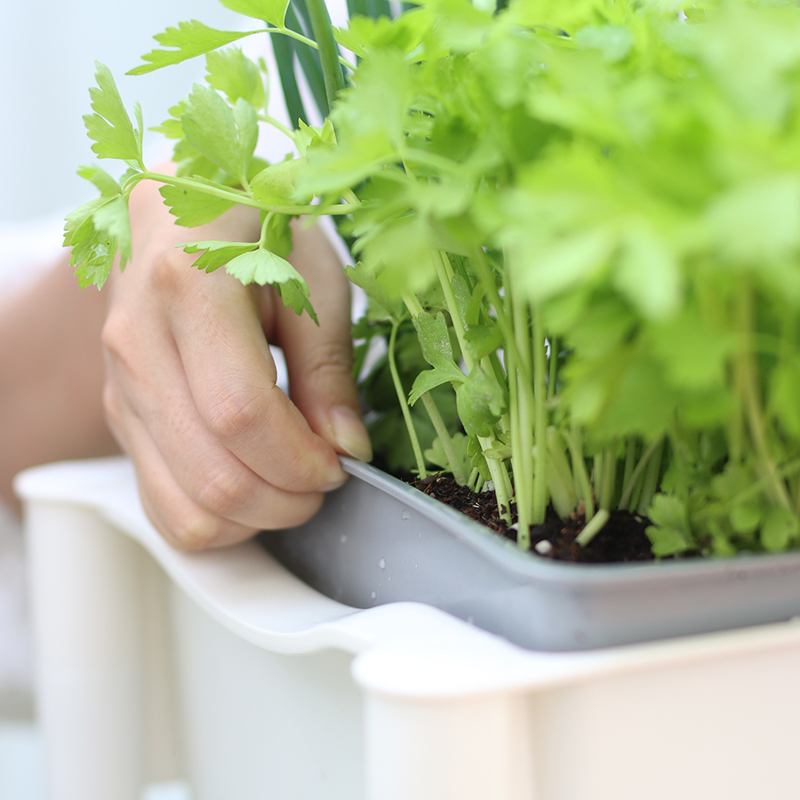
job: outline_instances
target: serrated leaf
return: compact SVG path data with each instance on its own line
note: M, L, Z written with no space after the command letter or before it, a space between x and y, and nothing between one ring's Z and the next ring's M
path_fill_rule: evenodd
M470 458L468 452L468 437L461 433L456 431L451 437L452 446L456 457L459 461L459 465L452 465L449 461L439 437L433 440L431 448L424 450L424 456L427 462L444 470L455 472L459 466L462 474L469 474L470 468Z
M247 57L240 48L230 48L225 50L208 53L206 57L207 83L214 89L224 94L230 104L234 104L241 98L256 109L263 108L266 102L266 93L263 75L257 64Z
M224 6L240 14L264 21L279 28L283 28L287 9L289 4L289 0L219 0Z
M456 393L458 414L466 432L471 436L490 436L505 407L505 398L502 391L496 382L490 378L479 368L474 368L465 382L459 386Z
M500 328L496 325L473 325L466 331L465 338L471 355L475 360L479 360L495 351L502 346L504 339Z
M95 113L83 117L88 136L94 141L91 149L100 158L113 158L127 161L142 162L141 145L142 130L136 131L125 108L110 69L97 61L95 78L98 86L90 89L91 107Z
M232 109L216 91L195 83L192 93L185 102L181 123L186 140L199 152L241 184L246 184L248 166L253 154L258 136L256 112L241 98Z
M304 167L304 159L289 159L271 165L257 174L250 182L250 188L254 198L259 202L269 205L291 205L297 203L306 203L310 201L312 196L308 194L298 196L296 187L298 174Z
M201 253L200 257L191 265L207 272L211 272L227 264L237 257L254 250L258 247L258 243L234 243L225 241L209 240L179 245L187 254Z
M244 37L251 35L250 31L246 32L224 31L213 29L196 20L180 22L177 28L169 27L163 32L152 37L163 47L172 49L155 49L142 56L143 64L129 71L127 75L140 75L202 55Z
M299 315L306 311L315 324L319 325L317 316L308 298L308 293L304 281L302 284L296 280L290 280L277 284L277 289L285 306L292 309Z
M647 528L646 533L651 542L653 554L657 557L662 557L679 554L684 552L692 547L692 536L688 523L685 504L678 497L662 494L656 494L648 511L648 516L655 525Z
M111 271L115 257L119 253L121 270L131 255L131 235L127 204L120 194L109 197L102 197L85 204L66 217L64 244L71 247L70 265L76 268L75 273L82 288L92 284L102 287Z
M413 406L425 393L430 391L438 386L448 383L462 384L466 379L466 376L454 363L450 364L443 363L442 366L429 370L425 370L418 374L413 384L408 400L409 404Z
M194 227L211 222L233 207L234 202L181 186L165 184L160 187L159 191L171 213L176 217L177 224L186 227Z
M257 248L238 256L228 263L226 271L246 285L253 283L263 286L269 284L277 284L294 281L302 287L307 296L307 286L303 278L287 260L262 248Z
M91 182L100 192L102 197L109 197L122 194L122 190L119 183L110 175L99 167L94 165L80 166L77 172L79 176Z
M422 312L413 318L413 323L418 335L423 357L431 366L438 367L454 363L452 346L446 321L442 312L433 313L427 312Z

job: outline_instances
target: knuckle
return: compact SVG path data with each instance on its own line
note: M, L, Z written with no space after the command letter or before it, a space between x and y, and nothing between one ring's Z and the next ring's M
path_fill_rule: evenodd
M197 501L200 506L216 516L226 518L241 510L251 495L251 489L248 482L239 475L235 475L224 471L217 471L201 486L198 494Z
M353 364L351 347L345 343L328 341L318 343L308 348L304 354L304 370L306 375L313 379L324 380L330 377L339 377L343 374L350 376Z
M180 548L186 550L203 550L213 547L223 537L223 527L222 520L215 519L212 515L200 512L184 518L170 527L169 535Z
M127 318L122 314L111 312L108 316L102 328L101 335L101 339L102 345L105 351L115 358L119 358L126 352L126 343L130 342L132 334L132 326L128 324Z
M161 253L153 260L149 275L151 290L158 294L169 297L184 286L187 279L193 271L190 267L191 262L183 252L171 249Z
M224 440L229 440L254 430L263 420L263 412L258 396L247 390L239 391L234 390L215 399L212 403L206 421L209 428L214 435Z

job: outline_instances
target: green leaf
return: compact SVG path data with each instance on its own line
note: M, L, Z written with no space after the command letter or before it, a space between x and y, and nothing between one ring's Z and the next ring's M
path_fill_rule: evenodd
M252 34L253 32L222 31L211 28L196 20L180 22L177 28L170 27L153 37L162 47L171 49L156 49L142 56L143 64L129 71L127 75L140 75L196 57Z
M279 214L271 214L266 226L266 237L265 241L266 249L275 254L287 259L293 248L293 232L290 224L291 217Z
M413 323L418 335L423 356L430 365L436 367L454 364L453 350L446 321L442 312L432 313L423 311L413 318Z
M779 508L773 508L768 513L760 531L760 540L765 549L771 552L778 552L786 550L797 537L800 532L800 521L795 514L785 509Z
M726 331L720 332L709 325L709 321L695 308L687 308L684 312L661 324L653 326L650 330L653 351L662 362L672 384L677 387L706 390L723 384L727 360L734 350L735 342L731 334Z
M186 227L194 227L212 222L232 207L234 202L210 195L187 187L165 184L160 187L159 191L171 213L176 217L177 224ZM199 180L196 176L195 180Z
M371 299L382 307L388 316L396 318L400 316L400 312L395 309L398 303L391 301L373 272L366 268L362 262L358 262L355 266L346 266L344 271L349 280L355 285L364 290Z
M439 437L434 440L431 448L424 451L424 456L427 462L435 466L452 473L456 471L458 466L463 474L469 474L470 470L470 458L468 452L468 446L469 438L462 433L457 432L452 435L451 440L456 457L459 461L459 465L451 465L448 459Z
M254 198L259 202L269 205L291 205L297 203L308 203L312 198L310 194L297 195L297 175L304 167L304 159L288 159L269 166L257 174L250 182L250 188Z
M622 26L616 25L610 25L596 26L592 25L579 29L575 35L575 41L579 48L600 51L604 59L608 64L620 61L627 57L634 44L634 38L630 30Z
M257 64L243 54L239 47L208 53L206 57L207 81L212 88L224 94L230 104L234 104L241 98L254 108L259 109L264 108L267 98L263 74Z
M195 83L193 91L185 102L181 123L187 141L198 151L242 185L247 184L247 172L258 138L258 128L256 114L252 107L240 99L232 109L216 91Z
M682 279L677 261L674 255L652 228L646 224L636 224L628 229L623 238L623 249L614 276L614 283L644 315L652 319L664 319L676 311L681 300Z
M227 264L237 257L254 250L258 247L258 243L235 243L224 241L209 240L179 245L187 254L201 253L200 257L191 265L207 272L211 272Z
M724 258L756 265L761 268L765 261L778 261L796 254L800 245L800 183L795 175L757 180L721 196L709 209L706 219L713 240Z
M663 557L682 553L692 548L693 540L687 517L685 504L678 497L662 494L656 494L648 512L649 519L655 524L646 528L646 533L651 541L653 554L657 557Z
M445 365L429 370L425 370L418 374L413 384L408 400L409 404L413 406L425 393L430 391L435 388L446 383L461 384L466 380L466 376L454 363L450 365Z
M296 280L289 280L277 284L277 289L285 306L292 309L300 316L304 310L308 313L310 318L318 325L318 319L314 310L308 298L308 291L305 282L301 282Z
M466 332L465 337L470 353L475 360L479 360L495 351L502 346L504 339L500 328L496 325L473 325Z
M293 281L303 287L306 295L308 291L305 281L293 266L285 259L261 247L239 255L229 262L226 271L246 285L253 283L263 286L269 284L278 284Z
M777 364L772 373L770 380L769 409L778 419L782 428L793 437L800 437L800 360L796 357L789 362Z
M142 159L141 144L142 128L135 130L130 118L125 109L110 70L103 64L96 62L96 77L97 87L90 88L91 108L96 113L82 117L89 136L95 143L91 146L93 151L99 158L111 158L141 163Z
M279 28L283 27L289 0L219 0L224 6L240 14L266 22Z
M496 382L487 376L481 369L476 367L472 371L466 381L459 386L456 393L458 413L465 430L471 436L480 436L484 437L493 435L493 429L505 408L505 398L502 391Z

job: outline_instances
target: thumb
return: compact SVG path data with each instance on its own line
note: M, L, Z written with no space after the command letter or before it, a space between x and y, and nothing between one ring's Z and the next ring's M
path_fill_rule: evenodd
M293 252L289 260L308 282L311 301L317 314L319 326L306 315L300 317L277 300L275 306L275 324L276 343L283 348L286 359L291 399L303 414L313 431L332 445L337 452L366 462L372 458L372 450L361 413L357 387L352 372L351 310L349 284L335 253L319 227L295 228Z

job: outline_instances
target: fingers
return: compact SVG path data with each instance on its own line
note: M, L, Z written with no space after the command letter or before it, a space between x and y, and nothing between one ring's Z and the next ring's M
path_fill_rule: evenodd
M139 337L131 325L121 326L118 315L108 323L104 335L109 354L108 383L105 393L106 412L114 431L136 466L143 503L153 523L173 543L192 548L229 544L251 536L257 529L289 527L300 524L312 516L320 506L322 495L318 492L288 492L272 486L243 463L218 440L202 420L188 389L176 347L167 336L158 337L153 326L144 325L148 333ZM150 353L158 353L157 361L147 359Z
M181 317L174 327L175 338L190 392L202 421L214 438L259 476L272 486L291 492L325 491L342 484L346 478L332 446L313 431L301 412L276 384L276 370L251 295L232 277L220 272L200 278L215 285L207 290L216 293L210 302L195 315ZM218 313L222 306L227 310L223 317Z
M319 227L303 228L296 224L293 252L289 259L303 275L309 286L311 300L319 320L319 327L306 315L299 316L276 300L276 339L285 352L292 400L315 432L339 452L367 462L372 458L371 445L361 417L357 387L352 374L352 346L349 285L338 258Z

